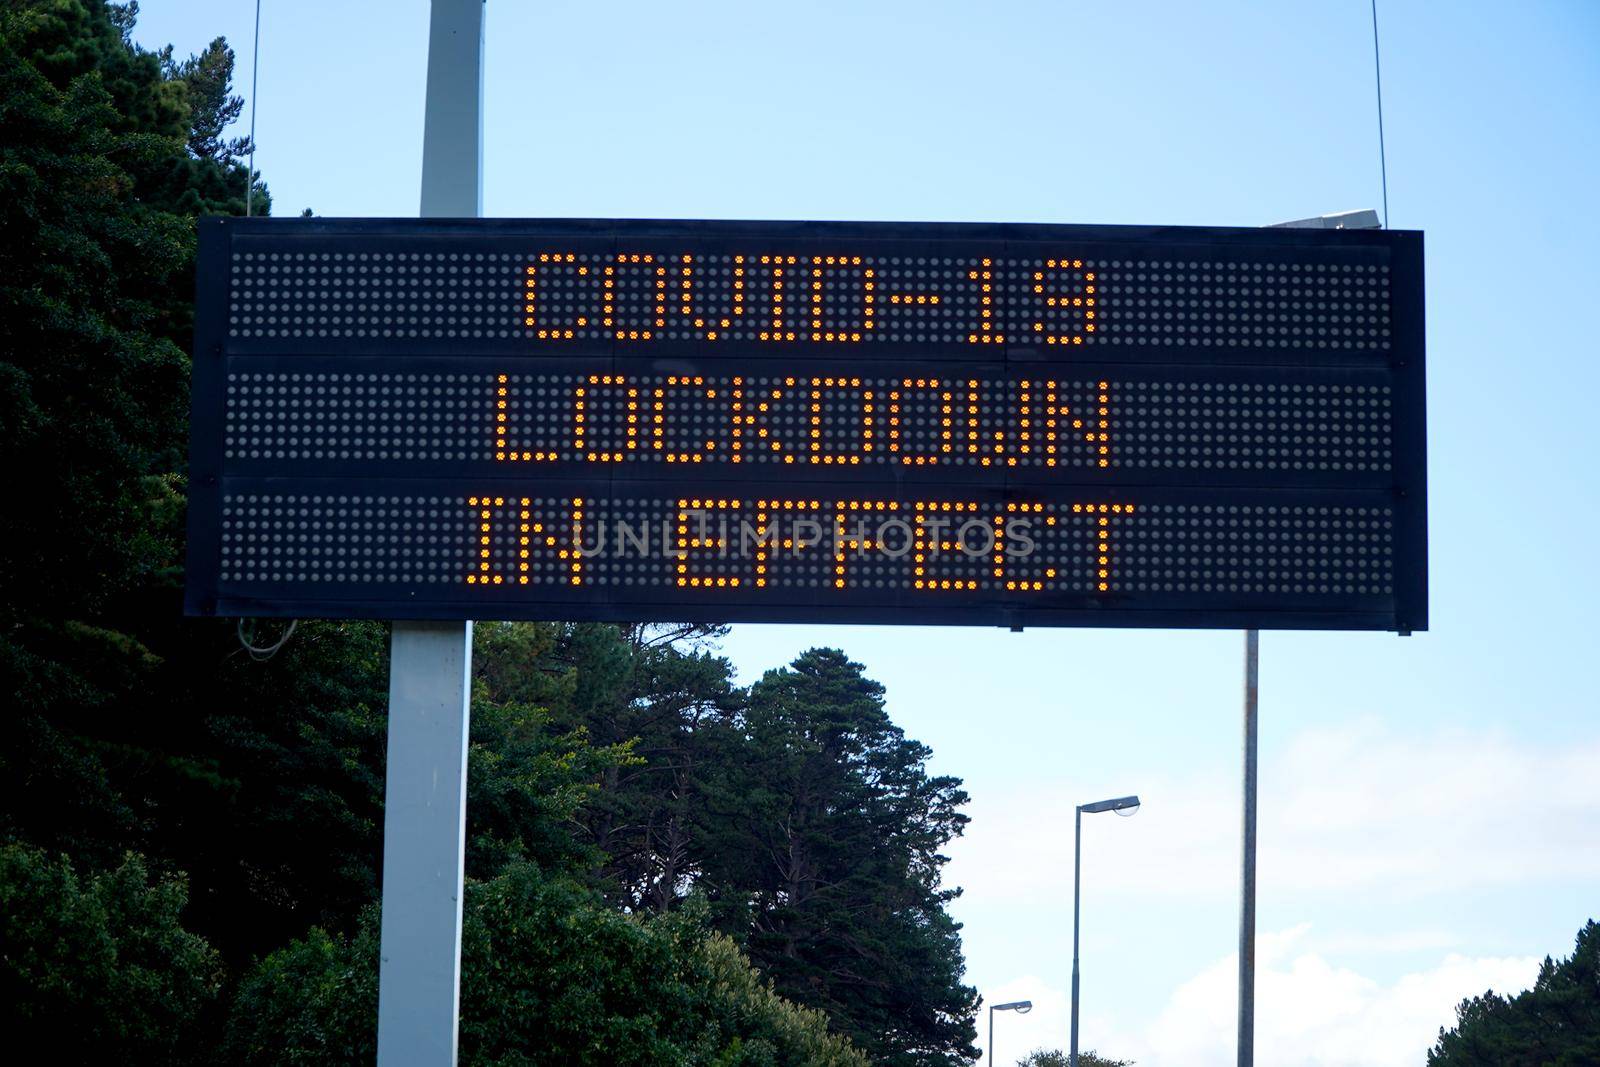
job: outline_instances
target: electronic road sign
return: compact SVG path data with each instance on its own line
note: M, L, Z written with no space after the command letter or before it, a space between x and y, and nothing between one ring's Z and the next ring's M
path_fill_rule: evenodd
M201 223L192 433L187 610L193 614L400 618L851 622L1419 630L1427 626L1423 267L1421 234L1407 231L890 223L205 218Z

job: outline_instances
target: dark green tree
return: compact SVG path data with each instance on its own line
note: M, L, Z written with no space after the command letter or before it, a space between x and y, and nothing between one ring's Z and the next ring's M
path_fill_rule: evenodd
M16 505L0 510L0 675L11 708L0 733L0 837L28 839L102 869L133 848L193 873L191 913L232 925L248 939L274 930L250 925L254 909L233 890L289 912L371 891L324 893L329 856L313 854L303 834L275 856L219 816L292 791L328 796L327 778L290 784L271 757L330 726L323 755L299 754L341 778L330 790L365 812L335 828L334 841L358 838L369 852L373 770L382 764L372 715L382 710L363 683L383 666L359 646L377 630L332 626L302 628L311 640L278 663L314 667L305 677L245 670L231 627L178 621L195 214L242 209L243 177L228 160L197 157L185 145L215 120L161 58L130 43L134 7L111 7L96 0L26 0L0 5L0 455ZM262 806L244 824L304 816ZM202 63L212 81L227 80L223 54ZM236 940L226 929L206 928L226 951ZM316 917L302 913L289 920L296 932ZM351 745L367 752L364 764L349 759ZM310 694L317 698L310 709L292 702Z
M55 39L82 7L64 3L7 8L0 16L0 360L0 456L21 506L7 507L0 522L0 581L9 622L28 616L47 623L46 640L61 638L59 619L92 619L176 558L161 508L162 478L176 475L182 443L188 357L160 325L165 307L148 297L151 290L171 293L183 286L188 222L137 200L135 176L178 148L177 136L127 131L107 85L163 105L159 65L130 63L78 71L100 42L115 51L126 51L112 29L75 50ZM127 67L152 75L148 93L134 94Z
M225 134L239 119L245 101L231 91L236 56L223 38L214 39L200 54L175 62L168 47L159 54L165 79L183 88L189 119L184 145L186 152L175 157L164 172L153 177L149 192L188 217L203 214L243 214L246 208L248 157L252 147L249 137L228 138ZM270 194L257 176L252 176L256 182L252 211L256 214L270 214Z
M720 632L703 626L497 625L479 639L480 661L477 672L485 696L546 707L559 729L581 729L597 748L628 744L630 758L606 769L580 820L588 840L600 853L604 891L616 902L631 909L670 910L699 876L694 820L700 804L695 779L707 752L708 731L740 703L727 660L709 654L704 644Z
M242 208L244 183L227 151L205 157L187 152L186 143L206 144L235 109L226 94L232 55L223 45L164 73L161 56L135 48L125 36L132 9L119 9L120 24L102 2L34 0L0 7L0 362L0 454L18 502L0 517L0 606L10 618L96 622L129 595L144 593L179 562L176 539L185 448L195 215Z
M100 82L111 103L110 129L117 134L139 134L161 138L163 153L179 148L188 131L190 111L183 84L163 76L163 61L167 53L142 50L131 39L139 8L137 3L109 4L99 0L9 0L3 7L11 44L36 72L58 89L65 90L78 78L90 74Z
M1533 987L1511 998L1490 991L1462 1002L1457 1009L1457 1025L1451 1029L1441 1028L1438 1040L1428 1055L1428 1067L1578 1067L1600 1063L1600 925L1591 919L1577 934L1573 955L1557 962L1546 956Z
M945 909L954 892L940 887L941 849L964 825L958 781L926 775L927 748L904 738L884 713L881 689L837 652L816 652L758 684L748 696L732 686L730 666L703 646L716 632L693 628L518 624L479 628L478 697L544 709L559 729L583 729L596 745L628 746L629 758L601 771L597 791L580 817L588 841L602 855L599 886L616 902L634 911L668 912L698 889L710 899L718 926L739 940L783 995L826 1011L861 1046L885 1063L954 1063L973 1053L975 993L961 984L959 929Z
M140 839L189 873L192 887L189 921L238 966L275 948L315 923L345 929L377 894L381 841L387 689L387 627L373 622L301 623L277 654L262 662L243 652L232 629L171 619L172 632L153 641L165 653L147 692L132 695L149 710L122 725L113 780L139 811ZM141 702L155 697L170 701L162 714ZM255 637L258 644L283 629L276 624Z
M549 626L492 623L475 626L474 685L469 756L467 869L470 876L487 880L512 861L536 859L543 868L582 877L596 870L605 859L583 830L583 823L606 778L638 761L629 742L597 747L591 744L586 726L573 724L564 687L552 686L539 697L540 686L527 684L527 674L537 675L554 634Z
M1068 1053L1058 1050L1037 1049L1017 1062L1017 1067L1069 1067L1070 1059ZM1079 1051L1079 1067L1132 1067L1134 1061L1115 1060L1099 1055L1093 1051Z
M461 1059L467 1065L549 1064L564 1067L611 1067L616 1064L676 1064L715 1067L866 1067L868 1060L829 1032L824 1017L782 1000L754 973L730 940L711 934L693 913L646 918L622 916L593 891L525 864L512 864L493 880L469 885L464 917ZM223 1051L225 1062L241 1064L370 1064L375 1051L378 946L375 916L371 913L351 940L317 931L267 958L246 981L234 1006Z
M238 121L244 105L243 98L231 93L235 54L223 38L219 37L211 42L203 52L180 63L172 64L168 56L168 76L184 83L190 114L190 126L185 146L196 159L228 165L248 155L252 147L248 137L225 139L225 131Z
M66 859L15 844L0 846L0 1021L14 1047L48 1049L51 1061L65 1063L201 1063L197 1036L211 1027L210 1014L220 991L221 970L214 950L179 923L187 894L181 877L152 876L144 860L129 854L114 870L82 877Z
M697 831L703 885L724 928L738 939L782 994L827 1013L876 1063L895 1065L959 1064L976 1056L976 992L964 984L959 928L945 909L958 891L941 886L942 849L965 825L959 780L927 774L928 748L905 737L884 710L882 688L837 650L815 649L800 656L790 668L770 672L751 689L747 707L714 735L721 749L704 762Z

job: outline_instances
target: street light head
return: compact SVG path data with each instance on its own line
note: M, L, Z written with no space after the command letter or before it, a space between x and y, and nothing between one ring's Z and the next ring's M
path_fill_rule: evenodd
M1078 1063L1079 953L1079 936L1078 929L1081 869L1082 814L1113 811L1122 816L1130 816L1138 810L1141 800L1135 795L1129 795L1077 806L1074 822L1073 942L1072 957L1071 1020L1069 1054L1071 1064L1075 1067ZM992 1036L993 1017L991 1013L990 1022Z
M1108 811L1113 811L1120 815L1130 816L1136 812L1140 806L1140 800L1136 795L1110 799L1079 806L1079 810L1084 813L1098 813Z
M999 1011L1005 1011L1009 1010L1024 1014L1032 1010L1032 1001L1024 1000L1022 1001L1010 1002L993 1005L992 1010Z

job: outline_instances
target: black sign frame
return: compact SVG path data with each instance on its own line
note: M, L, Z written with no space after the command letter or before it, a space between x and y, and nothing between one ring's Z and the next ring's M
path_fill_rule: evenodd
M192 406L186 610L191 615L437 619L502 618L631 621L866 623L1388 630L1406 633L1427 629L1425 358L1422 234L1406 231L965 224L559 220L207 219L201 220ZM1392 511L1393 592L1385 597L1282 599L1246 593L1160 595L1062 594L1017 601L994 595L944 603L901 588L873 594L789 593L779 603L730 603L671 588L638 595L612 587L530 600L519 591L421 587L329 596L327 584L287 582L267 595L240 591L222 580L223 495L230 485L266 492L358 492L382 478L507 494L528 491L529 479L498 474L465 474L453 462L327 463L314 474L274 475L269 464L228 463L223 450L227 368L277 359L373 366L400 359L416 366L492 364L600 366L628 372L674 367L735 373L765 366L906 367L908 347L933 371L1069 365L1036 346L936 344L855 350L801 339L774 351L755 344L670 341L649 351L629 340L578 342L558 353L534 351L526 337L272 339L239 337L230 327L232 253L239 247L275 248L280 241L312 248L414 249L421 242L529 250L543 246L720 250L831 248L935 255L979 243L1000 252L1058 246L1087 257L1161 257L1197 266L1219 255L1244 263L1294 256L1381 259L1387 269L1389 336L1382 350L1162 343L1072 349L1071 373L1090 376L1160 369L1177 382L1312 368L1384 377L1393 399L1392 468L1379 476L1292 475L1251 484L1248 474L1207 471L1053 477L1046 482L993 471L969 472L953 480L928 471L707 469L696 481L709 494L756 496L794 491L827 497L963 492L994 501L1174 502L1222 507L1262 503L1380 503ZM543 492L629 495L655 486L663 496L687 492L687 482L568 469L539 481Z

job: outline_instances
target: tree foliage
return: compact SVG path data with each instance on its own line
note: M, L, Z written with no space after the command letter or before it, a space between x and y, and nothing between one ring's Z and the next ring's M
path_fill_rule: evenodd
M1017 1062L1017 1067L1070 1067L1070 1057L1068 1053L1060 1050L1037 1049ZM1093 1051L1080 1051L1078 1059L1079 1067L1133 1067L1133 1061L1116 1060L1102 1056Z
M47 1035L50 1059L68 1063L182 1063L194 1060L192 1035L210 1025L207 1017L220 992L221 970L215 952L199 937L182 928L180 918L187 896L181 877L152 875L143 859L129 854L115 869L82 878L65 858L13 844L0 846L0 1015L8 1035Z
M968 821L958 810L967 798L955 780L926 774L927 747L904 737L883 708L883 689L837 649L812 649L787 668L770 672L751 688L747 705L716 739L719 750L706 763L702 818L704 883L728 930L745 944L753 959L789 996L827 1012L879 1064L956 1064L974 1055L976 992L963 984L959 928L945 909L957 891L941 887L942 848Z
M1533 987L1511 998L1490 991L1462 1002L1457 1009L1457 1025L1449 1030L1441 1028L1438 1041L1428 1055L1428 1067L1574 1067L1600 1063L1600 925L1590 919L1578 933L1572 956L1557 962L1546 956Z
M488 628L480 641L480 693L550 707L557 722L586 731L596 742L629 743L630 759L605 771L580 820L585 838L603 857L600 888L618 904L635 911L669 912L694 893L706 897L714 925L736 941L784 996L825 1013L879 1064L963 1063L974 1056L976 992L963 984L959 929L946 910L956 891L941 886L942 849L965 825L959 781L927 775L928 748L905 737L884 711L882 688L838 650L813 650L744 691L733 684L729 665L705 647L718 633L685 627L537 626L518 624Z
M760 1067L801 1064L823 1067L866 1067L868 1060L828 1030L826 1017L784 1001L759 978L729 939L709 932L692 912L652 917L627 916L614 910L593 890L516 862L489 881L469 885L464 911L461 1056L464 1063L486 1065L540 1064L605 1067L619 1063ZM243 1064L316 1063L371 1063L375 1053L378 951L376 915L371 913L348 941L317 930L267 958L246 980L234 1006L223 1049L227 1062Z
M664 911L674 906L697 874L687 850L689 824L696 801L691 777L702 752L701 733L737 703L728 663L707 653L704 644L716 632L694 627L618 627L598 624L562 625L515 624L480 627L476 670L481 698L547 708L556 729L580 731L597 747L627 746L627 757L606 768L578 820L583 838L599 856L603 887L614 902L629 909Z
M187 356L163 326L163 299L184 285L186 220L140 200L135 189L178 144L179 127L168 136L124 129L113 89L158 111L181 94L162 94L157 64L108 63L106 71L90 65L95 43L125 54L121 40L108 32L71 50L57 39L82 5L64 3L7 9L0 17L0 277L6 278L0 323L0 455L23 507L6 508L0 522L0 579L8 621L96 617L175 559L158 480L175 474L181 449ZM138 94L134 74L147 66L153 82ZM44 641L71 639L55 624L40 636ZM13 657L28 655L8 634ZM105 653L124 652L108 642Z
M33 0L0 7L0 456L21 506L0 511L0 683L13 699L0 742L0 833L64 851L102 868L130 849L166 858L192 876L190 918L230 955L264 950L323 914L363 903L371 894L370 855L382 740L381 629L373 626L314 625L276 665L250 671L226 625L177 622L195 214L242 210L245 174L226 153L198 156L187 145L238 110L226 92L233 58L224 46L181 64L131 44L134 9L81 0ZM324 827L326 852L318 853L299 829L313 817Z
M190 127L185 146L195 159L229 165L249 155L252 147L249 137L225 139L224 132L238 120L243 108L243 98L230 93L235 54L223 37L213 40L202 53L176 64L171 61L170 52L163 53L166 75L183 83L191 111Z
M185 448L187 384L197 214L242 212L246 177L226 145L211 144L239 107L228 91L234 57L222 41L182 64L132 45L127 35L136 6L113 9L92 0L29 0L0 7L0 326L0 456L25 507L7 508L0 519L0 577L10 653L43 674L64 620L115 621L114 633L130 634L129 601L171 583L180 559L177 522ZM99 654L123 661L139 655L137 636L133 642L102 641ZM13 625L24 620L43 627L38 651L15 639Z

